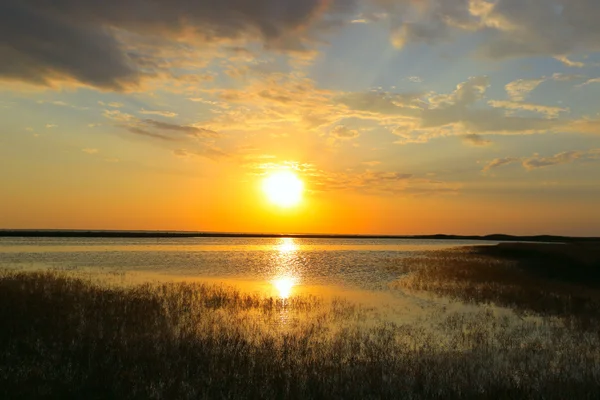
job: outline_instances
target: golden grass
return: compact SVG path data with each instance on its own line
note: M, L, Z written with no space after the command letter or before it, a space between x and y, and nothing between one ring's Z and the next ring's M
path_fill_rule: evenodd
M558 320L524 321L498 316L490 308L475 314L439 313L436 318L417 324L396 324L382 321L374 326L360 324L367 310L348 302L338 301L329 304L314 298L299 297L283 300L244 294L227 287L179 283L107 288L85 280L54 272L27 273L5 271L0 274L0 398L114 398L143 399L256 398L594 398L600 388L600 338L598 332L574 330Z

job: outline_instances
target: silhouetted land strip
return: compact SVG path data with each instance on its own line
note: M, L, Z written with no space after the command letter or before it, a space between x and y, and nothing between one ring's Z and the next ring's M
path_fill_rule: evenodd
M583 327L600 318L600 246L594 243L543 244L539 243L501 243L494 246L475 246L428 253L426 257L414 257L398 261L397 271L405 274L395 284L401 287L428 291L473 303L490 303L518 309L524 312L561 317Z
M572 237L547 235L525 236L517 236L501 234L495 234L479 236L475 235L447 235L443 234L427 235L369 235L323 234L287 234L265 233L237 233L215 232L184 232L162 231L106 231L84 230L0 230L0 237L59 237L88 238L182 238L205 237L250 238L280 238L285 237L319 239L385 239L456 240L510 241L527 242L596 242L600 243L600 238L588 237Z
M0 271L0 399L115 399L304 398L351 399L413 398L433 399L474 398L497 398L594 399L600 389L600 338L596 331L581 331L552 320L543 325L496 316L491 310L468 314L446 311L428 324L436 333L416 324L382 323L370 328L359 328L354 321L364 320L363 310L351 304L339 301L327 306L312 298L293 298L286 301L243 294L225 287L194 284L147 285L132 287L103 287L84 280L53 272L35 273Z

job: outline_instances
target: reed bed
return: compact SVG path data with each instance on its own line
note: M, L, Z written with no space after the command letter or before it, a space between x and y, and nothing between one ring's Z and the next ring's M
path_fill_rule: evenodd
M521 319L498 315L491 307L472 314L445 312L441 309L431 317L417 323L397 324L382 320L367 324L369 310L346 301L325 302L311 297L297 297L285 300L244 294L230 287L186 283L148 284L130 287L106 287L93 281L56 272L26 272L5 271L0 274L0 398L107 399L322 398L595 398L600 388L600 337L597 331L574 329L559 319Z

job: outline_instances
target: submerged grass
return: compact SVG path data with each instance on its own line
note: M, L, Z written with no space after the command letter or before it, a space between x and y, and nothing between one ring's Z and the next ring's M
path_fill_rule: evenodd
M600 338L598 332L571 329L558 320L522 320L496 315L491 308L475 314L440 312L435 319L419 324L361 324L366 310L344 300L326 303L314 298L300 297L284 300L244 294L228 287L180 283L143 285L132 287L104 287L87 280L53 272L19 272L3 271L0 276L0 398L173 399L222 398L594 398L600 389Z

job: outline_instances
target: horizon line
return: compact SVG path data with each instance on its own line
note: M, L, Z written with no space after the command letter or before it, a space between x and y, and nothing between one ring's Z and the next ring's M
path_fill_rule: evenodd
M389 239L423 239L488 240L492 241L533 239L540 240L600 240L600 237L590 236L575 236L546 234L526 235L518 235L499 233L472 235L446 234L442 233L428 234L349 234L323 233L309 233L237 232L207 231L146 230L121 230L99 229L12 229L0 228L0 237L64 237L131 238L137 237L141 238L194 237L225 237L256 238L278 238L285 237L308 238Z

